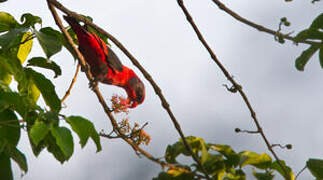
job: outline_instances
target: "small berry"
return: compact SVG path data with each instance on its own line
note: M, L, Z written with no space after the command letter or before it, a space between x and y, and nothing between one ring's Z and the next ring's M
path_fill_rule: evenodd
M286 22L287 20L286 16L285 18L284 16L282 19L281 17L281 22Z
M285 22L284 23L285 26L290 26L291 23L287 21Z

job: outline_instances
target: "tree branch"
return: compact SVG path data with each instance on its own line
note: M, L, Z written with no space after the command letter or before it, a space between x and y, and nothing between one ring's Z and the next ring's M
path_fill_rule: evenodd
M250 21L236 13L227 7L222 3L218 0L212 0L219 8L227 13L237 20L258 30L264 32L271 34L275 36L280 36L284 38L289 40L294 41L295 37L290 36L287 34L280 33L279 31L275 31L262 26ZM306 40L304 40L299 42L299 43L303 43L311 45L320 45L320 43L318 42Z
M100 33L106 36L124 53L141 72L144 76L150 83L154 89L155 92L159 97L161 101L162 107L166 110L170 117L175 127L183 141L184 144L187 150L191 153L192 157L194 160L199 166L205 175L208 180L209 178L206 171L202 165L200 160L193 152L191 146L190 146L185 138L184 134L176 118L171 110L169 105L161 90L157 84L152 78L150 74L145 70L137 60L115 37L87 19L80 15L65 8L62 4L55 0L48 0L52 4L63 12L79 20L80 20L86 24L91 26L95 29Z
M177 0L178 4L184 13L186 17L187 20L193 28L198 38L209 53L214 62L216 63L226 77L233 85L237 90L243 99L249 110L252 118L254 122L256 125L258 131L265 142L269 151L271 152L274 157L277 161L277 162L284 172L284 173L287 177L291 176L287 173L287 171L280 161L278 157L272 148L272 147L264 133L262 128L256 116L256 114L251 105L246 95L242 89L242 88L232 77L229 73L216 56L215 54L208 44L199 30L197 26L194 22L192 17L184 5L183 0Z
M69 95L73 86L76 81L76 79L78 75L80 68L80 64L78 64L77 67L75 74L73 78L69 87L64 96L61 100L61 102L62 104Z

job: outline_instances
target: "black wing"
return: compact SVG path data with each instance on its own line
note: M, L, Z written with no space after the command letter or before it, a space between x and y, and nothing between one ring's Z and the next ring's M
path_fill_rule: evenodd
M100 45L102 50L104 51L104 47L108 48L107 49L108 54L105 54L105 58L108 65L113 71L117 71L121 72L123 70L123 66L121 62L117 56L112 50L113 49L109 48L106 44L102 44L104 43L101 39L100 40L98 36L94 35L95 38Z
M121 62L117 56L112 50L112 49L107 46L108 53L107 58L108 63L111 68L120 72L123 71L123 66Z

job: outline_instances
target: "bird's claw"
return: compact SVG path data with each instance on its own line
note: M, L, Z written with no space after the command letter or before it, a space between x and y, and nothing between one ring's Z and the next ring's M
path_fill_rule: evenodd
M86 72L89 68L87 63L85 66L81 66L81 71L84 72Z
M98 85L98 83L97 79L93 78L95 79L90 80L89 85L89 89L90 87L93 91Z

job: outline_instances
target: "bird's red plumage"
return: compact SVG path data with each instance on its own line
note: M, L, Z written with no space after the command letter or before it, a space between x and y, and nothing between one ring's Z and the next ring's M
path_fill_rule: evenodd
M103 40L96 35L91 33L86 30L72 17L64 16L64 18L70 25L76 34L78 39L79 47L80 52L82 53L86 61L90 65L91 72L96 79L103 83L107 84L114 85L124 88L128 95L129 107L133 108L140 104L144 101L145 95L145 89L143 84L137 76L132 69L122 65L119 59L109 47L107 47Z

